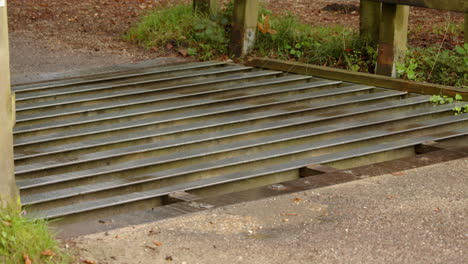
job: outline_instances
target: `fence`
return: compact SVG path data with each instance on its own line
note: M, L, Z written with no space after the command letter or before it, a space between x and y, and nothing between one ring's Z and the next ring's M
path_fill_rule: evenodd
M414 6L452 11L465 13L465 32L467 31L468 25L468 18L467 13L468 7L467 0L360 0L360 36L367 39L378 47L378 53L376 73L381 75L392 76L396 76L395 66L397 62L403 60L407 44L409 6ZM230 50L233 55L240 56L245 56L254 45L258 14L258 4L259 0L235 0L230 46ZM217 10L219 0L194 0L194 8L202 12L209 13L213 13ZM468 43L468 34L465 34L465 43Z

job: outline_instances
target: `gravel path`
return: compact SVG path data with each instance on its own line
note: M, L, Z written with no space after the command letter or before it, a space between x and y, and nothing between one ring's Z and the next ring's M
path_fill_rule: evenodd
M21 33L10 33L10 66L13 84L32 82L37 81L77 74L77 71L94 72L98 72L103 66L107 66L139 62L143 58L136 58L127 53L123 52L121 54L111 53L105 50L92 51L85 49L73 49L57 45L53 42L47 39L39 40L29 34ZM183 57L172 56L170 57L160 57L154 60L159 61L161 66L163 65L187 61Z

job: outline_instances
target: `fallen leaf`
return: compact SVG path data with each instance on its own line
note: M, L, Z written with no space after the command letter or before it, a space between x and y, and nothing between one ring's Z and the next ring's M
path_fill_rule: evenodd
M188 53L187 49L178 49L178 51L182 56L186 57L188 54Z
M166 46L167 49L169 50L173 48L173 45L171 43L167 43Z
M437 207L435 208L434 209L435 212L440 212L441 210L441 209Z
M8 226L12 226L12 223L8 221L2 221L3 225Z
M296 203L299 203L303 201L301 198L296 197L296 199L295 197L293 201Z
M259 30L259 31L265 34L266 32L266 30L264 28L263 23L262 25L259 21L257 26Z
M157 248L150 246L146 245L143 247L150 249L154 251L155 250L157 250Z
M45 250L42 252L41 253L42 256L49 256L51 257L56 255L56 253L49 249Z
M162 243L158 241L154 241L153 243L154 245L160 247L158 246L162 246Z
M24 262L24 264L32 264L32 262L28 255L27 254L23 254Z
M388 195L385 197L389 200L393 199L394 197L395 199L395 195Z
M397 176L402 176L406 175L406 173L402 171L398 171L400 172L393 172L392 175Z
M80 261L84 262L82 263L89 264L95 264L98 262L91 260L85 259Z

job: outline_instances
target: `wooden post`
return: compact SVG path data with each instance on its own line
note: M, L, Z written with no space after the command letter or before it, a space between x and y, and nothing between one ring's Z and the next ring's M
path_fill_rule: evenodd
M14 107L14 97L11 92L10 85L9 56L8 31L7 16L6 0L0 0L0 205L5 205L5 202L16 202L18 195L18 190L16 186L14 175L13 148L13 136L14 116L15 112Z
M219 0L193 0L193 6L194 10L199 12L203 14L210 15L216 15L218 12L219 4Z
M250 52L254 45L258 20L259 0L235 0L234 7L232 26L230 45L230 53L235 56L240 57L247 55Z
M377 74L396 77L396 64L403 61L407 47L408 20L409 12L409 6L405 6L401 5L382 3L382 13L380 26L378 50L378 54L376 70Z
M380 2L376 2L367 0L360 0L360 37L368 41L372 45L377 44L379 40L379 31L381 15L381 8L382 4Z

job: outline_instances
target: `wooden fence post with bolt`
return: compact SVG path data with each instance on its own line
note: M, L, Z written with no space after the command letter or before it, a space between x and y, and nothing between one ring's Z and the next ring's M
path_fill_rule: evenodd
M234 6L232 26L231 37L229 48L231 54L238 57L242 57L248 54L252 49L254 45L255 41L258 20L259 4L259 0L235 0Z
M465 13L465 32L468 31L468 14L467 16L468 6L468 0L361 0L361 22L360 29L361 37L373 40L376 38L377 31L379 36L378 47L378 55L376 69L377 74L396 77L396 63L403 62L407 48L408 19L409 13L409 6L413 6ZM379 29L376 28L376 23L379 19L377 14L380 6L381 4ZM467 42L468 36L465 34L465 43Z
M14 98L10 88L9 54L7 13L6 0L0 0L0 125L0 205L4 206L8 202L16 202L18 195L18 190L15 181L14 173L13 150L13 129L15 117Z
M407 48L408 19L409 13L409 6L400 5L394 4L382 3L382 12L379 33L378 54L376 70L377 74L396 77L396 63L403 62Z

